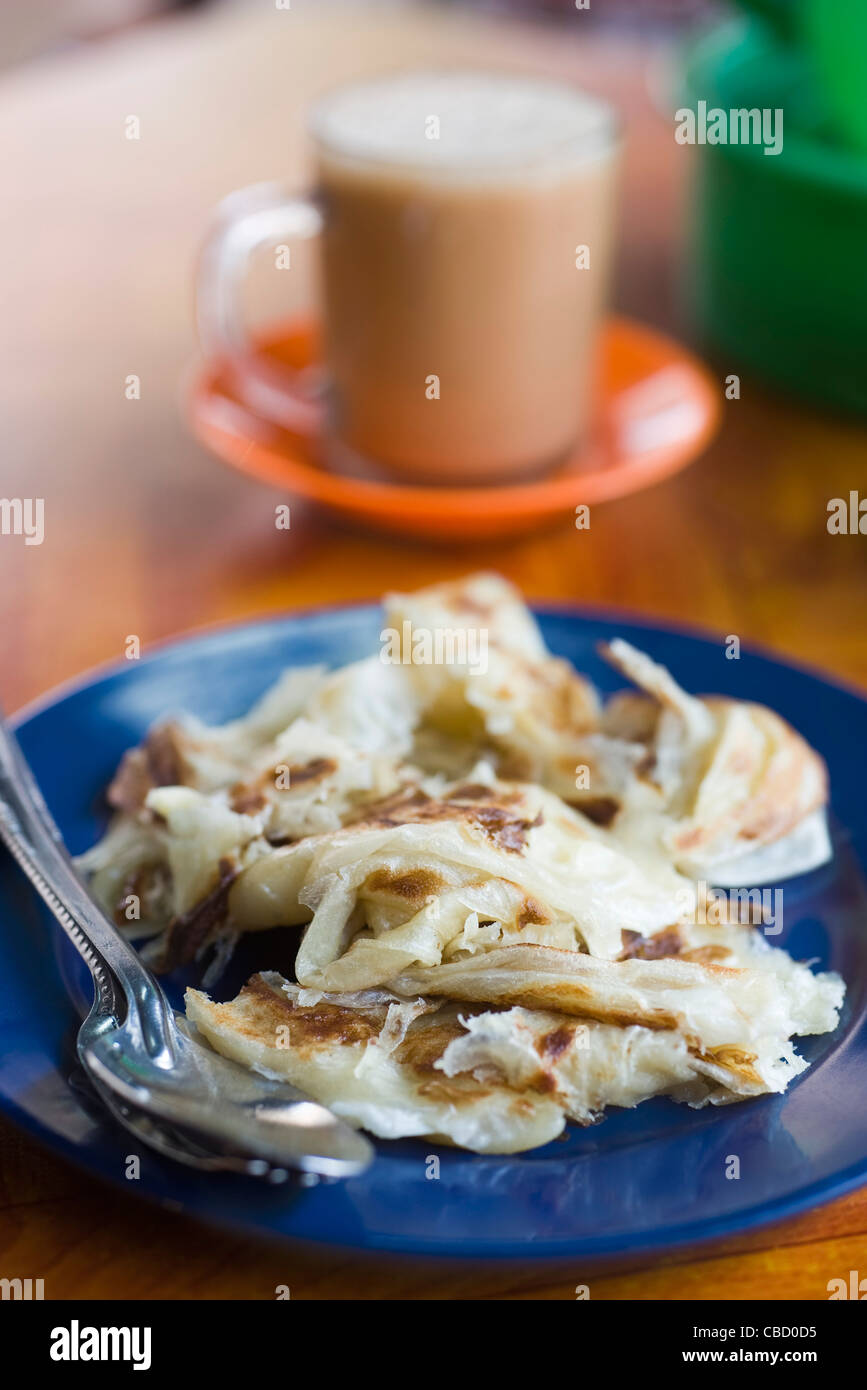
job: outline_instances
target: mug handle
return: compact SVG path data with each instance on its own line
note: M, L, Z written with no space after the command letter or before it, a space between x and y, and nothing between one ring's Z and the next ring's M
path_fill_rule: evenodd
M276 183L263 183L233 192L219 204L213 225L201 249L196 276L196 309L199 338L206 357L220 361L231 378L233 387L256 414L291 431L307 434L319 432L323 423L323 404L315 398L308 371L294 372L286 366L277 366L262 354L256 354L247 332L241 305L243 287L253 255L263 247L301 239L308 240L322 233L322 211L311 195L293 195Z

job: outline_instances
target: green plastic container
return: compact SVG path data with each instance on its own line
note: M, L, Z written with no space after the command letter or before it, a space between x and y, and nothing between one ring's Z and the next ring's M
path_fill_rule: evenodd
M809 54L812 71L838 135L863 153L867 152L867 3L863 0L737 0L741 6L759 15L783 41L800 44Z
M867 157L837 144L810 79L809 61L799 47L784 42L762 23L746 21L721 28L699 41L686 57L684 105L695 109L701 99L711 108L782 108L784 137L781 153L767 156L760 145L702 145L697 152L692 244L691 288L694 312L703 336L730 359L732 372L741 364L803 397L867 413Z
M863 154L867 154L867 3L863 0L803 0L801 27L804 42L810 52L815 72L836 127L843 139Z

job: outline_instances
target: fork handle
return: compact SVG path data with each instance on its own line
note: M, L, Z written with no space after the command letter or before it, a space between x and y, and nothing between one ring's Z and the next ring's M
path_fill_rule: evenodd
M93 900L78 875L63 844L62 838L15 737L0 715L0 836L17 863L54 915L90 969L96 989L95 1010L119 1018L131 1009L139 1022L144 1043L154 1060L171 1060L169 1008L160 986L119 931Z

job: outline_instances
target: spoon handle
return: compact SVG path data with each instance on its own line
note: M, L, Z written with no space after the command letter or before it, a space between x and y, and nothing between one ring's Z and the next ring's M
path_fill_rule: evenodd
M87 964L95 982L97 1011L122 1018L129 1008L138 1016L143 1042L155 1060L171 1052L170 1012L162 990L119 931L93 900L74 867L32 773L7 722L0 715L0 836L17 863L54 915Z

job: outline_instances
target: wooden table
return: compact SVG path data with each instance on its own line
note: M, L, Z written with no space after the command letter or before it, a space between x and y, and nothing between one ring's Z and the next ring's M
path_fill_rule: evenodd
M616 302L637 317L687 335L678 299L683 197L691 152L674 142L672 123L651 98L666 73L666 53L588 34L577 11L568 43L561 29L528 29L423 11L317 13L302 0L289 11L215 12L174 20L6 74L0 84L0 142L7 151L0 246L3 461L5 495L45 497L47 535L41 547L0 536L0 696L10 709L98 661L118 658L130 633L147 644L190 627L321 602L377 595L390 584L424 583L478 566L496 566L532 595L613 604L754 639L867 684L867 543L860 537L827 535L826 502L864 484L865 428L772 395L745 374L740 400L725 403L723 433L704 458L680 477L631 499L595 509L589 531L562 530L510 544L458 553L346 533L295 507L291 532L273 528L275 494L228 473L190 440L179 409L181 383L195 352L189 284L195 249L212 204L233 187L274 175L304 183L303 110L315 92L358 73L410 63L482 59L573 75L614 99L625 113L629 137ZM47 1297L270 1298L277 1283L289 1283L294 1298L573 1298L575 1284L590 1280L592 1298L825 1298L828 1279L867 1262L867 1190L778 1227L689 1256L590 1277L578 1266L470 1266L279 1250L193 1228L173 1214L146 1210L59 1163L4 1125L0 1129L0 1249L2 1272L45 1277ZM301 273L280 310L309 302L309 280ZM141 400L124 398L129 373L141 378ZM124 138L129 114L140 118L141 140ZM737 362L715 362L721 385Z

